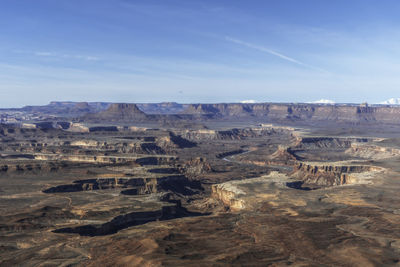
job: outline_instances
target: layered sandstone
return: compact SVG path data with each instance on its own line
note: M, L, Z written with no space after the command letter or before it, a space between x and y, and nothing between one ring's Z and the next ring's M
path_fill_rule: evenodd
M300 180L307 184L312 184L324 186L330 186L350 184L356 180L362 182L360 179L352 179L352 174L357 174L373 172L380 172L384 170L379 167L372 166L366 165L358 165L346 163L337 162L327 163L298 162L294 167L292 177L295 177Z
M142 121L146 119L147 115L142 111L134 104L120 103L116 103L110 105L106 110L96 113L86 115L83 119L92 121Z
M385 147L374 145L368 145L357 143L353 143L346 151L346 153L356 157L358 157L370 159L383 159L400 156L400 149L396 148L389 147Z
M201 115L207 115L215 118L232 117L254 117L272 121L288 121L297 122L295 121L309 122L313 121L320 122L337 122L357 124L362 123L389 123L391 124L400 122L400 108L389 106L377 106L371 107L367 105L353 105L349 104L333 105L307 104L294 104L260 103L254 104L223 103L219 104L190 104L183 112L184 114Z

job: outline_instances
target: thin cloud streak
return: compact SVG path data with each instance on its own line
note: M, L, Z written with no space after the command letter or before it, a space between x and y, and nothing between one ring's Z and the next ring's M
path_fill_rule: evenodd
M11 52L18 54L24 54L33 55L39 57L49 57L59 59L73 59L89 61L96 61L100 60L100 58L95 56L88 55L72 54L65 54L53 52L45 51L30 51L18 50L14 50Z
M282 54L267 48L253 44L237 39L226 36L225 39L230 42L244 46L263 52L273 55L290 62L294 63L298 65L316 70L327 73L329 73L329 72L320 68L313 66L307 64Z

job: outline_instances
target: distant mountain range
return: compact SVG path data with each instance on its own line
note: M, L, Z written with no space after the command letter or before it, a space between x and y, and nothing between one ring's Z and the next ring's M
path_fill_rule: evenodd
M391 98L387 100L379 103L379 104L390 105L400 105L400 98Z
M10 110L10 114L2 118L9 120L10 115L14 122L23 121L35 121L86 122L90 123L103 122L156 122L169 123L218 120L232 120L253 121L259 123L270 122L311 123L317 122L334 123L344 123L359 124L363 123L400 124L400 99L388 100L386 105L350 104L333 104L333 101L322 99L312 103L249 103L181 104L172 102L156 103L117 103L95 102L53 102L44 106L29 106L19 109Z
M306 102L308 103L313 104L334 104L336 103L332 100L326 99L322 99L314 101L310 102ZM245 104L252 104L261 103L260 101L252 100L243 100L238 103Z

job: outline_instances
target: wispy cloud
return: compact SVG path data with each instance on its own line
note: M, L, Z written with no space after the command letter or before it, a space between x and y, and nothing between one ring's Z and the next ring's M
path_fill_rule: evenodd
M288 56L282 54L268 48L250 43L237 39L227 36L226 35L225 39L230 42L244 46L250 48L266 53L276 56L282 59L293 63L298 65L316 70L327 73L328 71L322 69L318 67L313 66L300 61Z
M66 54L54 52L46 51L31 51L17 50L13 50L14 53L23 54L28 54L33 55L39 57L49 57L57 59L73 59L89 61L95 61L100 60L100 58L95 56L90 55L72 54Z

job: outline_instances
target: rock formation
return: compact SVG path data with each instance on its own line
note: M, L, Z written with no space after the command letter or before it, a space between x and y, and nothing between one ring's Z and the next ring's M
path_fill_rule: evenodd
M292 176L297 178L302 181L306 184L311 184L325 186L343 185L352 183L351 179L351 175L359 173L375 171L382 171L382 168L372 166L362 165L350 165L343 163L337 163L335 162L323 164L324 163L308 163L298 162L294 167L293 171Z
M96 121L107 121L114 122L112 121L133 122L144 121L148 116L142 111L134 104L116 103L117 104L112 104L105 110L97 113L89 114L83 117L83 120Z
M354 124L367 123L400 123L400 107L380 106L371 107L367 105L338 104L334 105L308 104L277 104L271 103L241 104L233 103L231 104L191 104L181 113L196 115L207 115L216 119L230 117L236 118L241 117L264 119L266 121L281 121L304 122L312 122L310 121L323 122L350 123Z

